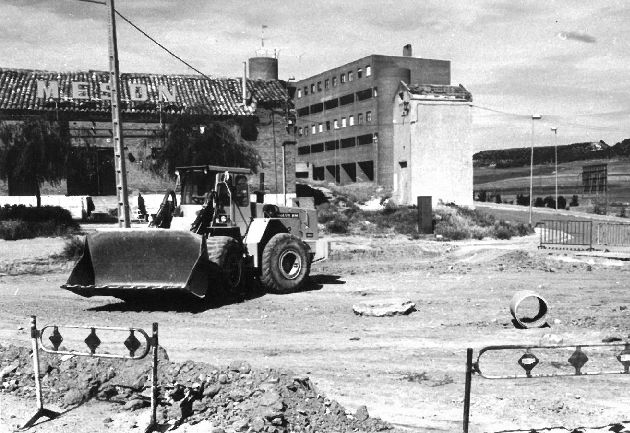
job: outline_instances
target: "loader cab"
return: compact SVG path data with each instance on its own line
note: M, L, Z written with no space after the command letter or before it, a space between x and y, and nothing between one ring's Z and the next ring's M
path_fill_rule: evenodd
M252 172L248 169L207 165L201 166L181 167L177 168L178 180L181 191L181 207L183 215L194 218L206 201L213 200L215 207L211 225L218 229L229 227L238 227L241 234L244 235L251 221L250 194L249 196L248 176Z

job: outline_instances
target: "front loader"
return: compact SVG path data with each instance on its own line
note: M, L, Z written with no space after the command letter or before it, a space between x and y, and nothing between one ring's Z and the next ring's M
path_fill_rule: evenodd
M267 291L279 293L291 292L301 289L308 278L312 262L325 259L328 254L328 244L319 238L316 210L293 207L279 207L275 205L251 202L248 181L249 169L205 165L178 168L175 189L167 191L159 208L148 228L116 229L98 231L87 236L83 255L76 264L64 288L82 296L111 296L127 299L158 292L190 294L198 298L206 298L225 290L234 292L242 289L244 275L254 273Z

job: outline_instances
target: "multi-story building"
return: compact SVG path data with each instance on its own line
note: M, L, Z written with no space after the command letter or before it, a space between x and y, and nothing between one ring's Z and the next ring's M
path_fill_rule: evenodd
M295 177L329 181L343 184L362 181L371 181L389 188L394 186L393 175L394 169L393 116L392 103L401 83L426 83L442 85L450 85L450 61L426 59L412 57L411 46L407 45L403 50L403 56L371 55L298 81L293 97L297 115L296 124L298 145Z

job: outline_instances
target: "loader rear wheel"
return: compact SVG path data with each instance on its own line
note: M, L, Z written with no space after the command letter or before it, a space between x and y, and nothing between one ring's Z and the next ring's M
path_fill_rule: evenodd
M218 266L221 271L221 282L226 290L231 292L236 291L241 282L243 271L243 250L242 246L236 239L225 236L211 236L207 238L207 245L209 260Z
M298 238L287 233L280 233L273 236L264 248L262 256L262 266L261 281L268 291L279 293L287 293L299 290L307 278L310 272L310 262L308 252L308 246Z

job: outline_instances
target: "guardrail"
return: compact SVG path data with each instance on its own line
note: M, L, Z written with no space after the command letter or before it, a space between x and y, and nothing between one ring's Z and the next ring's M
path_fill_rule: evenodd
M39 331L36 316L31 316L30 327L33 352L33 363L37 404L37 411L20 429L26 429L32 427L38 419L45 416L51 419L57 418L60 413L44 408L41 389L39 361L39 350L48 353L58 355L89 356L88 357L121 359L142 360L152 351L152 371L151 414L150 423L145 430L145 433L157 431L156 415L157 409L158 387L157 383L158 367L158 323L153 323L151 337L142 329L136 328L63 325L46 325ZM123 343L129 354L119 354L97 353L97 349L101 345L101 341L96 332L97 330L130 333ZM84 341L90 352L60 349L63 337L58 329L85 329L91 331ZM43 340L46 329L51 329L49 340L52 346L47 346ZM144 341L145 345L136 337L140 336ZM143 347L143 351L137 351Z
M607 223L603 224L598 224L596 231L595 244L603 246L630 246L630 224L618 223Z
M470 417L470 409L472 377L475 374L484 379L500 380L505 379L530 379L556 377L605 375L614 374L625 374L630 376L630 341L620 343L569 345L542 346L526 345L500 345L484 347L478 351L476 361L473 361L473 349L468 347L467 352L463 416L463 432L468 433ZM521 355L513 364L520 366L521 370L515 374L487 374L482 368L480 363L482 356L496 352L504 352L513 351ZM541 362L539 357L553 351L566 352L572 348L572 353L567 359L559 361L547 360L546 365L550 365L554 368L570 367L574 371L547 373L534 373L535 369ZM585 350L594 348L619 349L615 352L600 354L599 359L602 368L586 372L584 368L590 360ZM611 363L615 365L615 361L621 364L622 370L612 368ZM594 360L595 356L591 354Z

